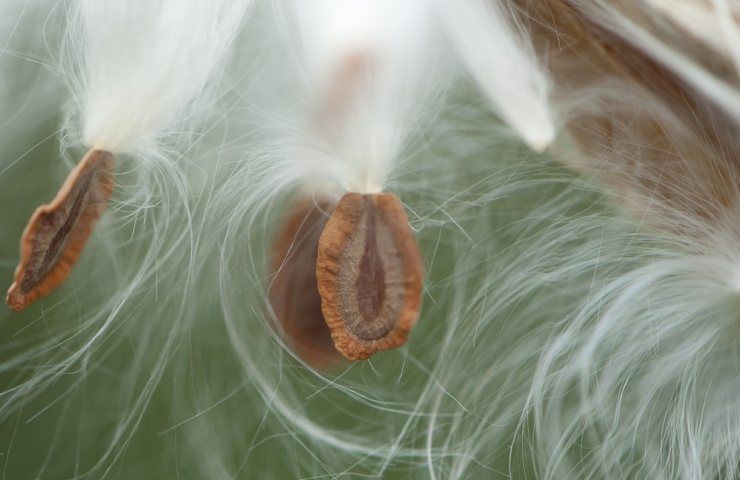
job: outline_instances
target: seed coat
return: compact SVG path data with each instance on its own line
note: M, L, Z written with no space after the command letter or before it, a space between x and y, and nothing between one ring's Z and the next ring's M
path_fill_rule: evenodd
M113 153L94 149L89 151L83 159L70 173L52 202L39 206L31 217L24 231L21 241L19 263L15 271L14 282L8 290L6 301L14 311L20 312L35 301L48 295L65 281L99 218L105 210L113 188Z
M374 353L403 345L419 314L423 281L423 264L403 207L395 196L387 193L375 194L348 193L340 201L322 233L319 243L316 273L324 318L329 326L336 349L350 360L366 359Z

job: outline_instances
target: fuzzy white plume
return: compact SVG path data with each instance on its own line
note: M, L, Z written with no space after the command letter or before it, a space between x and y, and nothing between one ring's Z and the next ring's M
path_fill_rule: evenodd
M554 139L556 134L555 117L550 102L550 80L522 26L517 24L514 16L508 12L499 0L440 0L440 8L450 36L469 71L503 120L534 150L543 151Z
M378 192L383 189L408 134L413 127L430 82L429 70L430 30L431 9L428 0L411 0L399 3L391 0L366 1L360 0L301 1L295 3L302 54L303 72L307 79L312 112L310 119L309 135L316 139L332 177L346 190L360 192Z
M72 30L74 55L80 55L79 78L75 87L82 108L84 142L96 148L119 152L154 144L162 133L188 116L187 108L195 96L202 91L215 68L232 42L250 7L251 0L217 0L204 2L199 0L78 0L74 19L79 21L79 31Z
M733 117L733 121L740 122L740 90L734 79L727 79L703 65L696 58L692 58L692 53L688 47L683 50L675 39L673 44L662 39L648 28L630 18L616 7L602 0L590 2L576 2L581 9L606 28L643 51L652 58L672 71L680 78L712 101L720 108ZM713 34L704 31L702 36L712 38L719 53L729 55L735 63L739 59L736 55L738 47L732 42L738 38L738 28L733 15L728 6L724 16L719 11L715 20L716 29ZM693 22L694 20L685 19L683 14L676 11L673 18L683 18L682 23ZM716 43L724 44L725 48L717 48Z

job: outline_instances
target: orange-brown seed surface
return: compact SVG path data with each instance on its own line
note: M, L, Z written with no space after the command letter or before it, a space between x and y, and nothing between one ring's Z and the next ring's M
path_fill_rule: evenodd
M21 311L38 299L45 297L65 281L100 216L104 212L113 189L113 153L101 150L90 150L70 174L52 202L38 207L30 219L22 236L20 262L16 269L14 281L8 292L6 301L14 311Z
M374 353L403 345L419 314L423 284L423 264L405 212L398 199L392 193L366 194L348 193L339 202L320 238L316 272L324 317L329 327L336 349L350 360L366 359Z

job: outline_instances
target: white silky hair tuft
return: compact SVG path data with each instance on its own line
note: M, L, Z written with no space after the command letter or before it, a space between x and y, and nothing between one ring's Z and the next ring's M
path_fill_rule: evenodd
M434 83L432 73L432 53L434 44L431 3L427 0L391 1L338 0L322 1L294 1L300 73L306 80L309 113L306 120L305 136L320 163L324 163L325 178L334 179L344 190L365 193L382 191L401 153L406 137L416 129Z
M608 241L600 247L612 251L599 258L601 271L615 270L613 277L594 284L588 298L566 318L544 345L527 402L534 431L536 443L532 450L540 459L540 479L637 478L734 478L740 456L740 424L737 371L738 290L736 282L740 259L740 252L728 240L737 238L737 231L714 232L711 243L699 245L667 235L657 238L653 235L635 237L624 251L630 253L630 259L613 256L616 245ZM627 260L632 266L618 274Z
M503 120L534 150L542 151L554 141L557 131L555 113L551 104L549 75L535 52L524 27L518 23L513 12L508 12L504 2L497 0L439 0L438 5L447 31L468 70Z
M70 57L79 62L72 84L81 112L83 141L92 147L117 152L127 152L156 145L160 136L189 117L188 106L201 93L238 32L251 6L252 0L134 0L121 2L116 0L80 0L75 3L72 22L79 22L70 32Z
M740 122L740 90L737 82L738 64L735 63L735 79L724 78L700 63L690 55L691 51L682 51L679 34L675 36L672 43L664 40L620 11L618 7L602 0L584 2L580 0L575 3L596 22L601 24L672 71L680 78L713 102L731 116L735 122ZM725 13L717 12L717 27L712 34L705 31L705 36L710 35L717 53L729 56L732 62L738 62L737 47L734 42L739 36L737 23L734 18L736 14L728 9ZM716 43L724 44L725 48L717 48ZM678 11L674 11L674 16L684 16ZM693 20L684 19L682 23L693 22ZM724 16L730 17L723 21Z

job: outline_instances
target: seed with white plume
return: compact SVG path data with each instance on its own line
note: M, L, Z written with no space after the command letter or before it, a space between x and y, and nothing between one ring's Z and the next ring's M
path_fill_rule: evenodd
M295 316L287 313L309 306L312 310L310 315L304 315L302 328L320 333L317 328L310 328L311 319L321 318L330 326L336 349L349 359L363 359L378 351L397 347L403 344L419 313L422 276L421 260L403 208L395 196L381 193L397 162L408 132L417 127L417 115L430 88L430 52L431 31L429 27L430 1L417 0L401 3L390 1L299 1L294 4L302 58L301 71L309 78L309 95L312 111L306 133L319 148L317 170L309 173L316 177L324 176L323 183L330 187L328 193L348 191L338 203L316 245L307 243L296 253L301 256L314 255L315 269L309 273L288 258L276 276L279 285L294 284L301 278L310 277L311 287L317 279L322 311L317 311L313 302L292 295L289 301L296 301L287 308L273 308L281 324L296 324ZM360 335L363 326L383 331L371 338ZM288 222L281 230L280 238L295 231ZM366 305L371 305L365 316L359 315ZM347 307L346 298L355 306L354 310ZM318 263L315 257L318 246Z
M299 197L290 206L282 227L275 236L270 269L275 275L268 290L272 310L280 324L279 330L287 339L298 355L313 366L319 368L330 366L338 359L338 354L332 342L330 330L323 317L316 273L319 239L332 211L336 208L334 201L323 199L317 200Z
M91 148L84 160L70 175L53 203L40 208L28 224L22 243L22 258L16 273L16 281L9 290L8 301L15 310L21 310L35 300L49 294L65 280L107 204L113 186L114 154L132 152L140 154L155 147L162 136L179 123L193 100L200 94L237 33L250 5L250 0L226 0L211 2L168 0L137 0L122 2L111 0L78 0L74 5L69 28L70 62L77 65L62 65L75 76L70 80L81 111L77 114L83 124L82 142Z
M420 312L423 278L423 265L415 239L409 228L406 214L397 198L390 194L365 194L348 193L340 201L326 225L319 241L316 271L323 315L330 329L337 350L350 360L366 359L378 351L396 348L404 344L411 329L416 322Z

